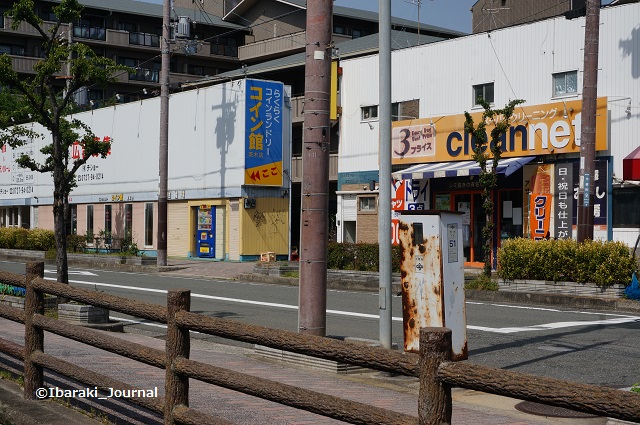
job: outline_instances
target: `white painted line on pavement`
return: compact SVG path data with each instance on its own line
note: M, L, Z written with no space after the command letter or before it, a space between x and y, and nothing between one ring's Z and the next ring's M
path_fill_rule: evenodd
M640 327L640 317L620 317L622 318L601 320L589 321L558 322L545 324L522 327L492 328L468 325L467 329L479 330L484 331L505 334L534 331L540 331L581 326L613 325L637 322Z
M603 325L613 325L636 322L640 324L640 317L600 313L595 313L575 311L571 311L571 313L592 314L611 316L616 316L617 318L603 320L587 321L579 321L559 322L521 327L494 328L479 326L467 325L467 329L504 334L535 331L540 331L573 327ZM263 306L293 310L297 310L299 306L275 303L231 298L191 293L192 298L200 298L228 302ZM112 284L91 282L76 280L69 280L70 283L82 284L96 287L100 286L120 289L124 289L158 293L167 293L167 290ZM379 319L379 315L333 310L327 310L327 314L372 319ZM539 310L564 313L566 311L536 307L503 305L499 304L486 304L489 305L510 308L515 308L533 310ZM402 317L393 317L392 320L398 322L402 322ZM480 305L485 303L466 302L466 303ZM48 280L56 280L53 278L44 278Z

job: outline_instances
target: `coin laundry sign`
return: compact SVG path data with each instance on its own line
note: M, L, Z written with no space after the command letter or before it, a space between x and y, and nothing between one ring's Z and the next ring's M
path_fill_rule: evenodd
M282 83L248 79L246 83L245 139L245 185L281 186L283 184L282 169L283 144L282 137L283 126L282 119L284 90Z

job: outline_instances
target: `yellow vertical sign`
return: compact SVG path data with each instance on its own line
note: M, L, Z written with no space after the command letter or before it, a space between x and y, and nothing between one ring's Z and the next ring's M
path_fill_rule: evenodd
M337 110L338 88L338 71L339 67L337 61L332 61L331 65L330 96L330 120L337 120Z

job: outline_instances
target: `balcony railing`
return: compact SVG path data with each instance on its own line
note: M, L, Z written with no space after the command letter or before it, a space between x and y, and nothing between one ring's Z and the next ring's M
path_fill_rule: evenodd
M74 25L73 28L73 33L74 37L79 38L98 40L106 41L106 29L102 27L96 27L80 25Z
M129 33L129 43L134 45L138 45L152 47L159 47L159 36L154 34L134 32Z
M142 81L158 83L159 81L159 70L142 68L138 68L135 72L129 74L129 80Z

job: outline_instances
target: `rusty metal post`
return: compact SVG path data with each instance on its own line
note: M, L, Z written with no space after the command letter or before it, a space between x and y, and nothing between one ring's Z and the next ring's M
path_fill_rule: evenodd
M176 359L181 358L189 359L190 351L189 329L177 326L175 318L178 311L190 311L190 291L183 289L175 289L169 291L167 295L167 327L166 350L166 371L165 392L164 421L165 425L172 425L175 423L173 415L173 409L178 406L188 406L189 392L189 378L183 375L178 375L174 372L174 368Z
M419 425L434 425L451 424L452 414L451 386L439 381L436 377L439 366L444 362L451 360L452 344L452 331L447 328L438 328L426 327L420 329L420 359L419 363L420 383L418 406Z
M44 348L44 331L33 324L35 314L44 314L44 294L40 291L36 291L31 283L32 279L44 277L44 262L28 262L26 265L26 286L25 309L25 336L24 359L24 399L36 399L35 393L37 389L43 387L44 378L42 366L37 366L32 360L33 354L38 351L43 352Z
M326 297L327 275L328 220L330 125L330 75L332 48L332 20L333 0L316 0L307 2L304 123L303 132L303 175L301 199L301 234L299 290L299 313L298 328L300 333L325 336L326 332Z

